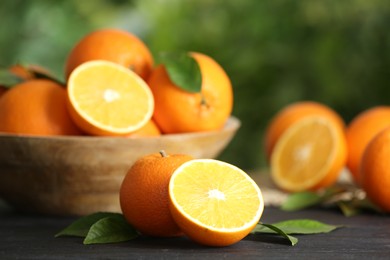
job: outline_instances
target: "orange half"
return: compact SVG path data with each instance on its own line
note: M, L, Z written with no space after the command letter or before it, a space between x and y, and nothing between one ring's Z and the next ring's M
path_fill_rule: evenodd
M141 128L151 119L154 108L154 101L152 93L147 85L142 78L132 71L120 65L108 61L94 60L82 64L75 69L70 75L67 88L69 101L69 109L71 116L77 125L86 132L93 135L127 135Z
M244 238L255 226L259 221L263 211L264 205L261 191L255 182L242 170L230 164L212 159L195 159L187 162L180 166L173 174L170 180L169 186L170 208L173 219L187 236L198 243L211 246L227 246L237 242Z
M285 131L277 142L271 156L271 175L276 185L280 188L287 191L294 192L323 188L331 185L336 181L346 161L346 144L344 132L340 127L330 120L321 116L311 116L298 121Z

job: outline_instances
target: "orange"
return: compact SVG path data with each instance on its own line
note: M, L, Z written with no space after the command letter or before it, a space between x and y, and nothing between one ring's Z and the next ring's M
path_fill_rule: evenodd
M281 136L278 140L273 150L271 157L271 176L277 186L282 189L287 191L294 192L309 190L314 190L327 187L335 183L345 164L347 154L345 134L335 122L327 117L317 115L304 118L291 125Z
M76 124L87 133L94 135L126 135L139 129L145 125L151 118L154 110L154 103L153 96L147 84L135 73L118 64L106 61L91 61L82 64L74 70L70 76L67 89L69 100L69 108L70 114Z
M9 133L35 135L79 135L81 132L72 121L68 113L66 105L67 96L65 88L52 81L40 79L33 79L16 85L5 93L0 99L0 131Z
M268 160L270 159L273 149L277 141L284 131L289 128L292 124L301 119L308 116L315 115L321 115L326 117L330 119L336 123L341 128L345 129L345 124L343 120L339 115L339 114L329 107L327 105L312 101L302 101L294 103L287 106L278 112L271 120L266 128L264 141L265 145L265 153Z
M351 121L346 130L346 137L348 149L347 166L350 171L353 178L356 184L360 184L360 178L359 169L362 155L367 145L372 138L382 130L388 126L390 126L390 106L378 106L371 108L364 111L359 114Z
M171 81L164 66L160 65L153 71L148 81L150 87L155 98L155 109L153 117L163 133L173 133L192 132L216 130L223 127L232 110L233 102L233 94L230 80L221 66L214 60L210 57L200 53L191 53L190 55L199 63L202 78L201 93L195 93L188 92L177 86Z
M166 237L182 235L181 231L172 218L169 209L169 205L168 186L170 178L176 168L185 162L193 158L188 155L167 155L163 152L160 153L143 156L134 163L127 173L122 183L120 190L120 205L124 216L128 222L144 235Z
M197 159L186 162L176 169L171 178L169 184L170 209L174 220L185 234L193 240L201 244L211 246L227 246L235 243L247 236L260 220L264 208L264 204L261 191L257 185L245 172L233 165L220 161L212 159Z
M65 75L67 79L73 70L81 64L88 61L95 60L105 60L120 64L121 65L132 70L144 79L147 78L153 66L153 58L149 49L138 37L131 33L123 30L115 29L102 29L90 33L83 37L73 48L68 55L65 67Z
M361 161L361 184L369 199L386 212L390 212L390 169L389 165L390 151L390 128L386 128L377 135L371 141L366 148Z
M129 137L154 137L162 135L159 129L153 120L150 120L142 127L138 130L129 134Z

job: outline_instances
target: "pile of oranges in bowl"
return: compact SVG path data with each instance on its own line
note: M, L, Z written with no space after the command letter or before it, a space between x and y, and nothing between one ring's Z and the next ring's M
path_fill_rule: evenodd
M201 53L189 52L180 57L195 69L197 78L189 80L199 82L199 89L189 92L184 85L175 84L165 64L155 66L151 51L138 37L128 32L115 29L102 29L91 33L82 38L71 50L65 62L65 76L66 82L62 84L54 80L38 78L34 78L34 68L28 69L24 73L33 72L23 76L26 80L2 93L0 104L0 132L29 135L82 135L105 136L157 136L161 134L171 134L219 130L223 128L232 111L233 95L230 79L220 65L210 57ZM23 73L16 73L19 77Z
M0 196L20 210L61 215L83 215L98 211L120 211L118 195L120 185L128 169L136 159L146 154L154 153L163 149L170 153L188 154L196 158L215 158L231 140L240 126L240 121L231 115L233 103L233 93L230 79L221 66L211 57L201 53L191 52L178 54L170 61L174 66L163 63L156 63L147 45L132 33L117 29L102 29L87 34L74 45L64 62L65 70L65 83L55 79L47 69L41 67L14 65L9 70L16 80L13 84L1 86L0 107ZM180 72L181 66L193 73L184 76L190 86L195 85L196 89L188 89L186 85L174 80L183 76ZM176 73L172 76L170 67L176 68Z
M265 139L265 150L270 167L272 178L277 187L288 192L315 191L330 187L336 183L344 169L347 169L355 186L362 188L370 200L386 212L390 212L390 169L388 165L390 153L390 107L385 105L372 107L357 114L350 123L346 124L339 114L329 106L317 102L307 101L301 101L289 105L278 112L270 122L266 130Z

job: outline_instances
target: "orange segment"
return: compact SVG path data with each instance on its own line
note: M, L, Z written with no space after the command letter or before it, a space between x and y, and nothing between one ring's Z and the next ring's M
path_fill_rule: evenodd
M272 177L277 186L288 191L295 192L326 187L334 183L337 179L343 167L346 160L346 143L344 134L341 128L325 117L319 116L311 116L303 119L293 124L290 128L285 131L276 144L271 157L271 171Z
M146 124L151 118L154 108L154 102L152 94L146 83L136 74L130 70L112 62L96 60L84 63L75 69L70 76L68 83L68 95L70 103L70 114L78 126L88 133L96 135L125 135L137 130Z
M237 242L246 236L254 227L259 221L263 211L264 205L262 195L260 190L256 183L242 170L230 164L216 160L210 159L198 159L186 162L173 173L169 185L170 207L172 216L178 225L188 237L201 244L213 246L226 246Z

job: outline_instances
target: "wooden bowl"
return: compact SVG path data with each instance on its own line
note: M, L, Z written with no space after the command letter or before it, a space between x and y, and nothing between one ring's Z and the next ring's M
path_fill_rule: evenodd
M54 215L85 215L100 211L115 212L120 212L119 199L119 190L122 180L130 167L138 158L144 155L165 150L168 154L179 153L189 154L196 158L216 158L228 144L240 126L240 121L232 116L221 131L164 135L160 137L138 138L114 137L63 136L53 137L24 136L0 133L0 198L2 198L17 210L25 212Z

